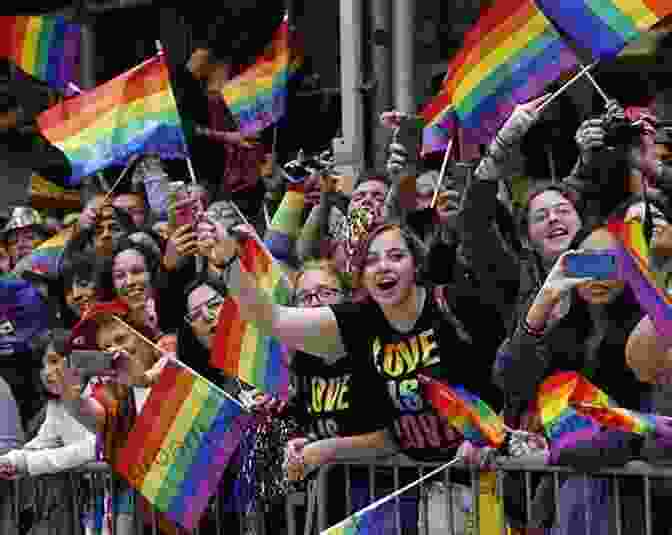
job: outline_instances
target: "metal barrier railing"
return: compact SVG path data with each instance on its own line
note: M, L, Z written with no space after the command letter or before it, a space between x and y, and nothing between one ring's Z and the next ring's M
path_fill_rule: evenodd
M517 528L536 528L522 533L647 535L672 532L672 517L665 510L672 494L672 469L636 461L624 467L585 473L529 460L499 459L496 472L478 472L457 464L382 506L376 517L381 533L412 535L494 535L515 533ZM129 510L119 510L119 490L109 466L104 463L94 463L66 473L0 482L0 531L1 535L60 534L86 535L98 532L92 529L92 515L106 497L112 508L111 535L160 534L160 520L156 513L140 506L137 496ZM417 463L399 456L374 463L334 464L321 468L307 491L287 496L285 512L288 535L321 532L376 499L389 494L441 465L437 463ZM200 525L193 533L234 533L262 535L267 531L263 510L252 514L231 513L225 510L223 497L215 495ZM306 521L296 513L305 506ZM268 532L281 533L281 529L274 524ZM543 530L555 526L554 532Z
M461 464L447 468L441 476L419 485L407 500L395 498L388 505L387 511L377 517L375 521L385 523L385 533L435 535L486 535L520 533L534 533L646 535L672 532L672 517L662 508L672 495L672 469L635 460L622 468L603 469L590 473L578 472L568 467L548 466L537 460L501 458L494 472L477 472ZM323 467L317 476L312 495L307 498L316 504L316 522L306 532L322 531L361 508L361 504L353 504L352 493L365 472L371 501L395 490L442 464L435 463L416 463L399 456L374 463L350 463ZM344 486L344 495L333 492ZM341 513L338 505L346 504ZM552 526L555 531L544 531Z

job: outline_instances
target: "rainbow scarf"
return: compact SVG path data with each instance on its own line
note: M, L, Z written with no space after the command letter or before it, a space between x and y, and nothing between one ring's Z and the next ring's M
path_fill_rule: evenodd
M505 437L505 430L504 421L482 400L460 386L454 387L449 386L437 380L420 374L417 378L424 383L424 391L426 399L431 403L432 407L468 440L476 445L498 447L504 443Z
M249 68L233 79L222 90L222 95L232 113L237 117L240 131L246 135L253 135L279 120L285 114L289 80L295 76L303 61L301 54L297 54L291 45L291 39L288 21L286 16L274 34L272 40L263 52Z
M630 41L635 40L664 17L672 13L672 3L666 0L535 0L545 15L582 47L590 51L595 59L615 57Z
M70 23L62 16L0 16L0 57L7 58L27 74L41 80L58 89L64 89L68 83L79 81L79 69L81 38L81 25Z
M72 173L66 185L71 186L78 185L83 177L113 164L124 165L136 153L153 152L167 158L185 158L185 142L174 96L171 89L168 69L162 55L157 55L123 74L79 96L65 101L49 109L40 115L37 120L40 130L47 140L61 150L70 162Z
M450 124L449 115L453 113L460 126L460 144L474 146L489 143L499 129L504 118L508 116L516 105L539 95L547 84L577 65L577 58L550 22L536 6L533 0L510 0L505 2L496 2L484 12L474 27L465 35L463 47L451 62L441 92L427 105L422 114L429 126Z
M649 266L649 248L645 238L641 221L633 220L626 222L616 219L609 222L607 228L621 243L620 260L623 279L630 285L641 307L649 316L660 336L669 339L672 335L672 298L665 289L664 273L654 273Z
M52 279L56 279L59 276L63 252L68 241L71 237L73 232L73 227L69 227L44 242L34 249L32 253L20 260L12 272L18 276L27 271L47 276Z
M290 263L295 255L295 244L303 225L303 213L305 204L304 183L291 183L287 184L287 190L279 206L274 215L265 237L265 243L273 257L285 263Z
M211 365L222 370L229 376L235 376L264 392L273 393L285 400L288 394L288 349L275 338L261 334L257 326L241 318L238 301L234 298L228 298L221 308L211 356ZM260 242L255 239L249 239L244 243L240 258L242 270L255 276L259 287L270 296L274 303L286 305L290 302L290 288L286 277L282 269Z
M653 432L655 428L653 416L617 407L615 403L602 391L576 372L559 372L547 378L538 390L537 408L547 435L555 447L571 446L578 441L588 439L599 430L599 425L628 432L642 434Z
M225 395L221 390L175 361L171 361L164 368L158 382L154 386L123 447L118 453L114 468L159 511L165 514L168 519L188 529L196 527L202 514L207 506L242 435L242 421L246 418L240 406Z

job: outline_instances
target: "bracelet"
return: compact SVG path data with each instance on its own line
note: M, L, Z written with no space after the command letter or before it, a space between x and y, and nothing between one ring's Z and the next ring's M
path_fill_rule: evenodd
M529 335L536 338L541 338L544 334L546 329L544 328L538 329L540 328L534 328L530 326L526 318L521 321L521 326L524 332Z

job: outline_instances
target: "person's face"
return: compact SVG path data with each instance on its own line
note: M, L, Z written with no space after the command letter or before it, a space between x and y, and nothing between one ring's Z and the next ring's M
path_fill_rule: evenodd
M298 281L296 289L296 307L314 307L331 305L343 302L344 298L344 293L338 280L335 276L327 271L320 269L309 269L303 273Z
M124 210L129 214L135 225L139 227L145 224L146 216L146 209L142 195L136 194L122 194L115 197L113 201L113 206Z
M192 54L187 64L188 69L197 80L202 80L206 78L212 70L212 67L210 53L208 49L198 48Z
M372 242L368 250L364 265L362 282L364 287L373 300L382 306L395 306L405 302L408 298L416 281L415 276L416 265L410 249L398 229L392 229L377 236Z
M82 317L87 308L95 304L96 298L96 286L92 277L85 277L75 276L73 280L72 287L66 290L65 295L66 304L78 317Z
M10 256L6 247L3 243L0 243L0 274L9 272L11 268Z
M8 251L12 264L16 265L20 259L30 254L34 248L38 246L41 241L39 234L34 230L32 226L28 226L13 230L8 233L8 238L7 242L8 246Z
M581 221L575 208L571 202L557 191L549 190L538 195L530 202L528 215L529 219L528 226L528 233L531 244L541 255L546 261L552 261L568 249L572 241L581 227Z
M95 223L95 235L94 242L96 254L103 256L111 256L115 243L123 236L124 232L121 225L114 215L111 207L103 207L100 212L100 217L97 217Z
M113 262L112 271L112 278L115 291L120 298L127 303L131 310L137 310L145 308L147 300L150 296L150 276L143 255L134 249L128 249L118 253Z
M43 358L42 379L45 387L50 394L61 397L64 391L64 370L66 366L65 358L54 350L53 346L50 344Z
M216 329L218 318L224 299L221 295L209 286L204 284L194 289L189 295L187 301L188 311L186 319L190 325L195 336L206 349L211 349Z
M129 375L135 378L139 377L153 365L156 360L156 356L152 347L126 328L124 325L113 321L109 321L98 327L96 334L96 340L99 350L106 351L123 350L127 352L130 357L130 364Z
M357 209L366 209L377 215L376 216L377 221L383 216L383 210L388 188L383 182L376 180L369 180L358 185L353 192L348 208L348 214Z
M622 280L615 279L613 280L595 280L582 284L577 287L577 292L580 298L591 304L604 305L613 302L623 291L625 284ZM580 245L580 249L586 250L597 253L601 252L614 251L619 247L619 241L605 228L599 228L590 234Z

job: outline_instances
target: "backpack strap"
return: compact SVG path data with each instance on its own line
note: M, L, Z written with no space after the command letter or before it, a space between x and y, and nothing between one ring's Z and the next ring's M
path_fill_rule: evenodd
M448 285L435 285L432 289L434 300L442 314L444 319L448 321L452 325L461 341L468 344L473 344L472 336L468 333L463 324L454 313L446 297L446 289Z

